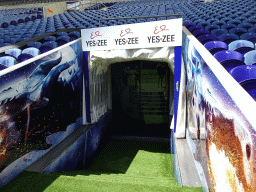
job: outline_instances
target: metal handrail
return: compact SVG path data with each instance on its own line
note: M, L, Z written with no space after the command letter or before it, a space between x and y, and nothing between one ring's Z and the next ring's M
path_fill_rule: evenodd
M147 18L162 17L176 16L180 16L182 18L184 17L180 14L170 14L168 15L161 15L149 16L145 16L131 17L125 17L111 18L101 18L99 21L99 27L101 27L101 21L106 20L113 20L128 19L132 19L143 18Z

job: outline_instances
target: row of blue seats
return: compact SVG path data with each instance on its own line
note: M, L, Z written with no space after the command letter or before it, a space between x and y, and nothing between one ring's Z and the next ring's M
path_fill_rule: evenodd
M15 26L20 23L25 23L31 21L36 21L34 20L43 18L43 14L35 14L31 15L22 15L16 16L4 17L0 18L2 19L2 23L1 21L0 24L1 28L9 28L7 27L11 25Z
M229 73L247 92L256 102L256 66L254 65L239 65L241 66L234 67Z
M256 43L256 36L255 38L256 30L256 26L254 26L250 24L242 23L237 26L233 24L228 24L222 25L222 28L215 24L205 25L205 27L196 24L192 22L187 22L183 24L183 25L188 28L189 31L197 38L202 35L208 34L209 35L215 36L215 40L216 39L223 41L228 44L233 41L236 40L248 40L252 42L252 43Z
M31 42L22 50L18 48L16 48L8 49L4 54L0 55L0 70L2 70L29 59L46 52L58 47L59 47L67 43L76 39L80 38L81 34L77 31L66 33L68 32L61 32L56 34L56 36L48 36L43 39L42 42Z
M43 8L41 7L33 7L29 8L22 8L12 9L8 9L0 10L0 17L5 16L15 15L26 14L36 14L40 12L43 12Z
M217 52L226 50L230 50L238 52L242 55L242 59L248 52L255 50L256 42L256 33L246 33L242 35L241 36L241 40L239 40L239 36L231 33L229 35L228 33L219 35L219 36L215 35L215 30L221 30L219 29L215 29L211 31L211 32L206 29L197 29L196 25L191 25L191 23L184 23L184 24L193 35L209 50L211 54L215 55ZM253 56L248 59L249 55L246 58L240 61L246 61L245 64L251 64L255 63L255 60L252 60Z
M113 17L112 13L118 13L117 17L121 15L121 13L125 16L140 16L152 14L150 13L155 14L157 8L154 6L149 6L151 11L149 14L147 11L147 7L144 7L142 12L136 11L136 13L130 11L135 8L132 5L138 2L123 2L119 2L114 4L114 5L110 7L110 11L105 11L105 16L103 11L98 11L75 12L71 13L64 13L50 17L45 20L44 19L40 21L40 27L36 19L35 25L26 32L25 37L16 40L19 41L23 38L30 38L48 32L53 32L60 29L69 28L82 28L99 27L99 19L103 17ZM102 22L103 26L109 26L119 24L125 24L142 22L166 19L172 18L170 17L153 18L153 15L152 18L146 19L138 19L106 21ZM174 5L163 5L159 4L158 7L158 14L160 11L161 14L168 11L168 13L174 13L177 11L181 11L177 8L181 7L192 6L191 4L183 4L185 5L179 4L178 6ZM123 11L123 8L120 9L114 8L117 5L127 5L127 10ZM128 9L128 3L132 6ZM15 38L14 36L9 38ZM172 0L168 2L173 2ZM9 43L5 41L4 43ZM146 4L146 0L144 3ZM18 34L13 34L16 35ZM164 7L165 6L165 10Z

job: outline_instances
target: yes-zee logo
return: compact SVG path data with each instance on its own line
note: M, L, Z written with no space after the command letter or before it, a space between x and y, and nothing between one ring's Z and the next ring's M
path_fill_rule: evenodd
M115 39L116 46L117 45L124 45L129 44L127 45L132 44L139 44L138 37L133 37L131 38L119 38ZM131 32L130 28L128 28L124 30L121 30L120 35L120 37L123 37L127 35L128 34L133 34L133 32Z
M132 34L134 33L130 31L130 28L128 28L124 30L121 30L120 37L123 37L128 34Z
M154 34L157 34L163 31L169 31L169 29L166 29L166 25L161 25L160 27L156 26L154 32Z
M175 35L154 35L152 36L147 36L148 40L148 43L152 43L167 42L174 42L175 40ZM163 31L169 31L169 29L166 29L166 25L162 25L160 26L156 26L154 29L153 34L158 34Z
M107 39L94 40L93 39L95 39L97 37L102 37L102 36L99 31L94 31L96 32L92 32L90 36L90 40L91 38L92 40L88 41L86 41L86 43L87 47L102 46L107 46Z
M101 33L98 31L97 31L93 33L92 31L90 38L93 39L99 36L103 36L99 34Z

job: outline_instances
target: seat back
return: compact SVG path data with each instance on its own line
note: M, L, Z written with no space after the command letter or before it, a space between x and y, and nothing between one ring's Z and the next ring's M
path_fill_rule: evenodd
M256 64L256 50L254 50L247 52L244 56L244 61L246 65L252 65Z
M39 49L38 49L34 47L31 47L24 49L22 52L23 55L24 53L32 55L34 57L40 54L40 53Z
M29 59L33 58L33 55L25 53L21 53L23 54L19 55L17 59L18 63L20 63Z
M256 66L252 65L241 65L243 66L239 66L234 68L229 72L234 79L239 83L249 80L254 79L256 79Z
M0 57L0 64L1 64L8 68L9 67L10 67L16 64L16 59L14 57L8 56L2 56L4 57Z
M30 42L29 44L28 42L28 47L34 47L38 49L41 47L42 43L40 42Z
M53 49L54 49L59 45L54 41L49 41L45 42L41 45L44 46L48 46L52 48Z
M5 54L9 54L15 57L15 58L19 58L18 57L22 52L22 50L17 48L11 48L13 49L9 49L5 51Z

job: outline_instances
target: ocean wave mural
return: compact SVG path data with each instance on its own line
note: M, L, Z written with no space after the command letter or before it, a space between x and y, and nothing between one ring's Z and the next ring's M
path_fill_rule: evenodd
M77 41L72 44L49 54L46 56L10 72L0 76L1 81L0 86L0 187L4 185L56 145L75 130L82 125L82 54L81 41Z

